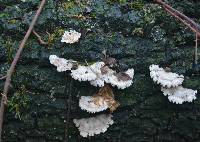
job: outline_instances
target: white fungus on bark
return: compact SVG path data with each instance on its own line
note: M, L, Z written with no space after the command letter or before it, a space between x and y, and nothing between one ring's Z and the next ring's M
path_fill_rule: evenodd
M62 37L61 42L63 42L71 44L79 41L80 36L81 38L81 33L75 31L75 30L71 30L69 31L65 31Z
M90 81L96 79L96 74L95 73L90 70L92 69L90 69L86 66L82 66L80 64L76 70L71 70L71 74L72 78L74 78L76 80L81 81L79 82L84 81Z
M106 132L110 125L111 125L115 122L112 119L112 115L110 114L106 115L108 114L103 114L99 115L95 117L86 118L78 119L74 119L73 121L78 128L80 132L80 135L83 137L94 136L94 135Z
M196 99L197 90L194 90L182 87L183 86L177 86L179 87L167 88L163 88L162 86L161 90L165 96L168 96L169 101L177 104L182 104L184 102L191 102Z
M101 69L101 72L95 80L91 81L90 82L91 85L98 87L103 87L107 81L108 83L109 81L109 77L113 75L113 74L116 72L111 69L107 67L107 68L105 73L103 73Z
M106 84L104 83L109 83L113 86L117 86L119 89L123 89L129 87L134 82L132 81L134 74L134 69L129 69L125 72L115 73L117 72L113 70L106 66L104 62L97 62L91 65L86 66L80 65L75 69L73 70L74 63L76 63L76 61L71 60L67 60L63 58L60 58L55 55L50 55L49 59L51 64L55 65L57 67L57 71L60 72L71 70L71 74L72 78L81 82L82 81L89 81L91 85L98 87L102 87Z
M98 103L95 103L94 101L94 97L92 96L81 96L81 98L79 100L79 105L82 110L85 110L90 113L94 113L103 111L107 109L108 108L108 104L106 102L104 98L99 96L98 99Z
M156 82L156 83L161 85L161 86L169 88L173 87L177 87L177 86L181 85L184 79L184 76L183 75L179 75L175 73L165 71L162 67L161 69L158 65L152 65L149 67L150 71L150 75L154 82Z
M123 72L131 78L127 80L121 80L115 75L113 75L109 76L109 77L106 83L109 83L113 86L117 86L119 90L120 89L124 89L131 86L133 82L132 80L134 75L134 69L129 69L125 72Z
M50 55L49 59L51 64L52 64L57 67L57 71L59 72L63 72L69 70L71 70L72 66L73 68L73 63L75 63L75 61L71 60L67 60L63 58L60 58L55 55Z
M89 66L81 66L80 64L76 70L72 70L71 73L72 78L76 79L74 80L85 81L91 81L97 79L99 74L101 73L101 72L100 68L105 64L102 62L97 62Z

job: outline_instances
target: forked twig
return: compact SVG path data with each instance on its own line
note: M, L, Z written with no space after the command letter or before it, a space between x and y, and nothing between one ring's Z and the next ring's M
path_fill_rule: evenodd
M40 35L34 30L32 31L35 36L36 36L38 40L41 45L48 45L48 42L43 41Z
M25 44L29 37L38 18L41 12L43 7L44 7L46 0L42 0L38 9L35 16L34 17L24 38L21 43L14 58L14 60L13 60L9 69L7 72L6 79L4 86L3 95L4 93L5 97L2 97L1 101L0 114L0 142L3 140L1 138L2 134L2 130L4 114L5 106L5 98L7 98L7 96L9 89L12 75L14 71L16 65L25 45Z
M197 66L198 62L198 37L200 37L200 25L195 22L191 19L182 13L177 10L173 8L169 5L165 3L161 0L154 0L157 4L161 5L165 11L166 11L180 21L188 27L196 34L196 38L194 56L194 62Z
M164 7L165 10L173 16L184 24L188 27L194 32L197 34L198 34L198 33L195 28L194 28L188 23L184 20L179 17L179 16L172 12L168 9ZM199 32L199 34L200 34L200 33Z
M161 0L154 0L157 4L161 5L164 9L165 10L170 14L180 21L188 27L194 32L200 36L200 25L195 22L191 19L182 13L177 10L173 8L169 5L165 3Z

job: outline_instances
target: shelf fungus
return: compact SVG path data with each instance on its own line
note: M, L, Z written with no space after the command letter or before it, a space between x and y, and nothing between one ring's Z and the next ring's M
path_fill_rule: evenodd
M109 83L109 77L113 75L115 72L115 71L111 69L107 66L103 66L100 68L100 72L95 80L90 81L90 84L97 87L102 87L106 84L104 83Z
M83 137L93 136L98 134L106 132L110 125L111 125L115 122L112 119L112 115L110 114L100 114L102 115L98 115L95 117L86 118L78 119L74 119L73 121L76 127L78 127L79 131L80 131L80 135Z
M76 79L74 80L85 81L92 81L98 78L98 75L101 73L100 68L105 64L102 62L97 62L89 66L81 66L80 64L76 70L72 70L71 73L72 78Z
M103 98L104 97L99 97L97 102L96 100L95 102L95 98L92 96L81 96L80 100L79 101L79 105L81 109L85 110L90 113L94 113L103 111L107 109L108 107L107 103L106 102Z
M50 55L49 59L51 64L52 64L57 67L57 71L60 72L65 72L63 71L71 70L74 65L75 63L76 65L76 61L71 60L67 60L63 58L60 58L55 55Z
M62 37L61 42L63 42L71 44L79 41L80 37L81 37L81 33L79 33L74 30L69 30L71 31L65 31Z
M81 97L79 101L79 105L81 109L85 110L90 113L94 113L106 110L108 107L112 113L119 105L119 101L118 103L114 98L114 95L112 90L109 86L105 85L107 86L102 87L96 95L92 96L81 96Z
M119 90L120 89L124 89L132 85L133 81L132 81L134 74L134 69L129 69L125 72L121 72L114 74L111 76L110 75L107 83L109 83L113 86L117 86Z
M154 82L156 82L156 83L161 85L162 86L167 88L176 87L182 84L183 80L184 80L184 76L183 75L179 75L175 73L170 72L166 69L161 68L157 65L152 65L149 67L150 71L150 75Z
M162 86L161 90L165 96L168 96L169 101L177 104L182 104L184 102L191 102L196 99L197 90L194 90L182 87L183 86L177 86L179 87L169 88L163 88Z

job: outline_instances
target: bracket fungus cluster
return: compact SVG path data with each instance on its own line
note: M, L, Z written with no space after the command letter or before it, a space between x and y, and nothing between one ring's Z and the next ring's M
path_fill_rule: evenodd
M80 37L81 37L81 33L75 31L75 30L71 30L69 31L65 31L62 37L61 42L63 42L71 44L79 41Z
M93 113L100 112L109 108L112 113L119 105L119 101L118 103L114 98L114 95L112 89L107 85L103 87L102 87L96 95L92 96L83 96L80 98L79 105L81 109L85 110L90 113Z
M119 89L124 89L132 85L134 73L134 69L132 68L125 71L118 71L119 65L116 59L111 57L107 57L105 52L104 54L105 56L102 61L99 61L89 65L86 61L86 65L80 64L76 61L72 60L67 60L63 58L60 58L55 55L50 55L49 59L51 64L57 67L57 72L71 71L71 76L72 78L81 82L84 81L89 81L91 85L97 87L101 87L98 92L98 93L92 96L81 96L79 100L79 107L84 110L90 113L95 113L110 109L110 112L113 112L120 105L119 102L114 99L114 94L111 86L116 87ZM162 69L157 65L152 65L149 67L150 71L150 75L154 82L162 86L161 90L165 96L168 96L169 101L177 104L181 104L184 102L191 102L196 99L196 90L189 89L182 87L182 84L185 76L170 72L169 68ZM89 136L93 136L96 134L104 133L114 122L111 114L102 114L94 117L78 119L74 119L73 121L78 128L81 136L85 137ZM61 42L63 42L71 44L79 41L81 34L73 30L65 32L62 38Z
M80 132L80 135L84 137L91 136L95 136L93 135L98 134L106 132L109 126L113 124L115 122L112 119L112 115L110 114L100 114L102 115L98 115L95 117L86 118L78 119L74 119L73 121L78 128Z
M81 96L79 100L79 105L82 110L85 110L90 113L94 113L103 111L109 108L112 113L120 105L119 102L114 99L114 94L110 86L115 86L119 89L124 89L132 85L133 81L134 71L132 68L125 71L118 71L114 69L114 68L119 66L115 58L105 56L105 57L102 61L96 62L90 65L86 64L87 65L79 64L77 61L64 59L59 57L55 55L50 55L49 59L51 64L57 67L57 72L71 71L71 76L72 78L81 82L84 81L89 81L91 85L97 87L101 87L97 94L93 96ZM79 130L81 136L85 137L90 136L94 136L94 134L98 134L103 133L107 130L108 127L114 123L112 119L112 114L107 115L103 114L95 117L78 119L74 119L74 123ZM70 44L77 42L81 36L81 34L71 29L69 32L66 31L63 36L61 42L65 42Z
M177 104L181 104L184 102L191 102L196 99L197 90L194 90L182 87L182 84L184 80L184 76L183 75L179 75L175 73L170 72L170 69L168 68L165 69L161 68L157 65L150 65L149 70L150 68L150 75L154 82L162 86L161 89L161 90L165 96L168 96L169 101Z
M81 96L79 100L79 105L82 110L85 110L90 113L94 113L103 111L107 109L110 109L110 113L117 109L118 106L120 105L119 102L114 99L114 94L111 88L108 84L118 87L118 89L123 89L129 87L134 82L132 81L134 74L134 69L129 69L126 71L122 72L118 72L110 68L114 65L113 64L109 64L104 61L104 62L97 62L91 65L79 65L77 61L71 60L67 60L63 58L60 58L55 55L50 55L49 59L51 64L52 64L57 67L57 72L71 71L71 77L76 80L80 81L89 81L91 85L98 87L101 87L98 93L93 96ZM98 117L79 119L81 120L74 119L74 122L78 128L79 125L80 136L81 135L84 137L89 136L93 136L94 134L98 134L102 132L105 132L109 126L108 124L113 124L113 120L112 123L107 123L106 119L111 119L111 117L102 117L96 116ZM94 121L98 121L101 120L99 125L92 125ZM90 127L88 128L82 128L84 127ZM110 60L109 57L107 60ZM111 114L108 116L112 116ZM86 123L84 124L81 123ZM99 126L98 128L96 127Z

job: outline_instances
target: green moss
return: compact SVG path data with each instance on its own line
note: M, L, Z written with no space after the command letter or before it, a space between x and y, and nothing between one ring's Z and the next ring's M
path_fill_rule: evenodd
M13 19L7 21L9 22L7 23L12 24L16 24L17 22L17 20Z
M73 1L70 1L62 3L62 7L67 10L67 9L72 8L75 4L75 2Z
M11 96L13 97L9 99L8 104L9 111L15 113L15 117L21 119L21 110L24 109L28 109L29 105L28 105L30 101L29 97L27 95L27 91L24 85L22 85L18 91L13 94L15 95Z
M49 34L48 40L48 44L53 44L57 38L59 38L64 34L64 30L62 29L57 28L57 29L54 30L52 34Z
M12 56L13 52L12 46L13 42L11 39L12 38L7 38L6 42L5 43L5 47L7 51L7 60L8 62L12 62L13 58Z
M114 3L118 3L123 4L127 2L126 0L107 0L107 2L111 4Z
M129 5L130 8L136 10L142 10L144 6L144 3L141 1L133 1L135 2L131 2Z

